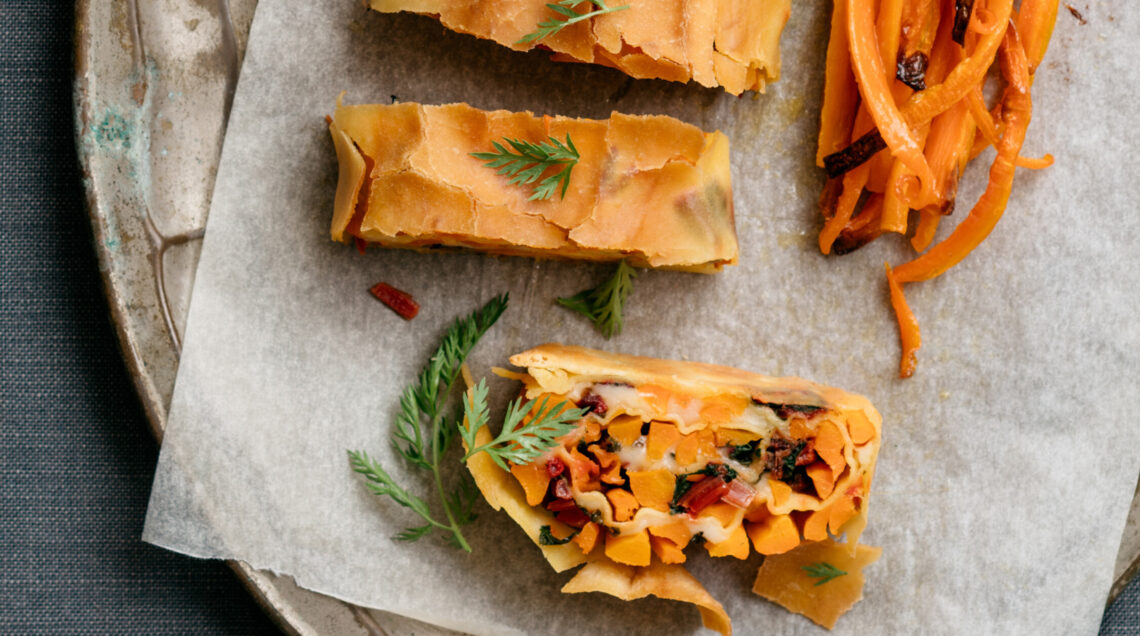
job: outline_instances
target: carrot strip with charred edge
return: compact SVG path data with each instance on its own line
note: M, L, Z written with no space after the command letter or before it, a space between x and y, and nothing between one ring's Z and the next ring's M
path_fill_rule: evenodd
M849 221L846 227L842 230L832 246L834 253L840 255L852 252L875 239L881 235L880 222L884 195L876 193L869 196L859 214Z
M941 219L943 215L939 211L929 208L921 209L919 220L914 234L911 238L911 244L913 249L917 252L923 252L929 247L932 242Z
M824 95L821 111L821 128L816 160L818 167L826 167L825 157L844 149L849 143L859 96L848 53L848 42L844 26L846 21L846 2L834 2L830 36L827 52L825 85L829 88ZM882 149L885 144L872 153Z
M897 319L901 342L900 377L908 377L915 370L921 339L917 321L904 296L904 285L937 277L960 262L988 236L1008 205L1016 168L1041 169L1052 166L1053 156L1023 157L1020 152L1031 116L1033 74L1044 56L1059 11L1057 0L836 0L824 98L834 111L846 105L836 124L822 124L817 160L828 172L829 179L820 203L825 220L819 239L821 253L843 254L859 248L885 232L907 233L910 209L919 211L910 244L921 255L897 267L886 266L891 303ZM959 180L968 162L992 144L996 150L984 194L949 236L939 244L933 242L942 218L954 210ZM994 108L988 108L982 92L989 71L997 65L1006 86ZM849 51L848 65L835 63L834 48L846 41ZM839 147L847 129L854 141ZM851 96L852 75L859 95ZM894 63L893 75L884 71Z
M985 35L971 54L954 67L944 82L915 93L898 109L907 126L920 126L951 107L983 80L988 69L992 64L1004 34L1004 28L994 33ZM999 7L993 11L996 20L1008 21L1012 10L1013 0L998 0ZM873 145L875 136L882 137L882 132L877 129L867 132L852 144ZM848 163L845 168L849 170L859 164ZM843 172L829 172L829 176L834 177ZM863 161L869 159L871 155L865 155Z
M913 0L904 7L902 19L896 78L914 90L924 90L926 86L926 74L940 21L940 15L934 0Z
M827 173L830 178L835 178L863 164L876 154L888 146L876 129L872 131L862 136L840 151L827 155L823 159Z
M993 63L1004 34L1004 29L999 29L997 33L983 35L972 52L951 70L943 82L916 93L899 110L909 126L918 126L929 121L938 114L946 111L984 80L987 71ZM995 7L990 7L998 24L1006 24L1012 12L1013 0L994 0Z
M926 150L936 180L934 185L936 201L930 205L937 206L942 214L948 214L953 210L959 176L966 166L975 136L975 127L969 113L968 105L963 101L945 113L941 114L933 121L927 143Z
M954 22L952 34L953 41L960 45L964 45L965 35L970 22L975 0L956 0L955 5Z
M829 254L833 243L851 218L869 174L869 167L866 163L843 175L843 187L837 203L834 216L826 222L819 235L819 244L821 252L825 255Z
M928 192L931 185L932 175L915 136L893 100L881 58L878 53L874 24L874 8L872 0L848 0L848 36L850 40L852 64L865 104L892 153L911 171L918 177L922 193Z

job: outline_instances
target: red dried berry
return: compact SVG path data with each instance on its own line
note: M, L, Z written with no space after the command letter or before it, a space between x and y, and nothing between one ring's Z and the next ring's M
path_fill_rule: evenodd
M385 283L381 282L370 288L371 294L406 320L411 320L418 314L420 307L410 294L395 288Z

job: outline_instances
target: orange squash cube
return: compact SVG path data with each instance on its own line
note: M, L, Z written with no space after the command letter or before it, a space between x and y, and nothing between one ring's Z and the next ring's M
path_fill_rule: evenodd
M641 506L651 508L665 512L669 512L669 506L672 501L676 483L675 478L671 472L665 469L658 469L646 471L629 471L627 474L632 492Z
M632 518L639 506L637 499L629 492L623 489L617 488L613 488L606 492L606 496L613 507L613 512L614 520L620 522L628 521Z
M652 421L646 443L646 457L650 460L658 460L664 457L666 452L672 449L681 438L681 434L675 425L664 422Z
M651 559L651 547L647 531L643 530L637 533L626 535L607 535L604 550L605 554L612 560L618 563L634 566L649 566Z
M767 555L784 553L796 547L800 542L799 530L789 515L778 515L756 524L748 524L747 533L751 539L757 552Z

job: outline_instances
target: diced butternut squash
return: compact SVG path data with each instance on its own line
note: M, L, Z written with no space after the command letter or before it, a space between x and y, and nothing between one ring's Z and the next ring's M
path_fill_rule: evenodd
M766 504L759 498L754 498L753 502L751 503L743 518L752 522L757 522L762 521L772 516Z
M615 520L619 522L629 521L639 507L637 499L629 492L623 489L617 488L613 488L606 492L606 496L613 507L613 515Z
M597 460L600 467L600 473L599 477L600 481L613 485L620 485L624 483L624 479L621 474L621 460L619 456L602 448L599 444L590 444L587 448Z
M657 385L642 385L636 388L640 394L658 415L665 415L669 410L669 405L670 401L675 400L675 394L668 389Z
M604 550L607 557L618 563L634 566L649 566L651 559L651 547L647 531L643 530L634 534L622 535L607 535Z
M781 506L785 504L792 493L791 486L781 481L769 477L768 481L772 494L772 503L777 506Z
M597 544L597 541L600 535L600 526L592 521L586 524L572 540L576 544L580 547L583 553L587 555L591 553Z
M718 502L710 505L700 512L697 518L702 518L709 517L717 519L722 527L728 527L736 521L737 517L741 509L723 502Z
M805 439L811 436L812 432L808 426L806 418L801 415L794 415L789 422L789 433L791 437L796 440Z
M856 510L853 498L849 496L844 496L830 506L830 510L829 527L833 535L839 535L843 526L856 514Z
M848 430L853 442L860 445L871 441L875 436L875 431L872 424L862 411L847 411L848 419Z
M677 564L686 562L686 556L683 551L683 545L678 545L671 540L666 538L655 536L650 536L650 542L652 550L658 557L662 563L669 564Z
M701 420L707 424L713 426L730 422L737 418L751 402L748 398L730 395L723 395L710 398L705 398L700 413Z
M705 458L711 459L719 456L717 449L714 432L708 429L703 429L697 432L698 440L698 459Z
M536 506L542 502L548 489L550 478L543 463L537 462L530 464L511 466L511 472L523 487L526 497L527 505Z
M746 560L750 554L749 543L749 539L742 525L738 525L733 529L728 538L723 541L716 543L707 543L706 547L710 556L715 557L731 556L742 560Z
M623 447L632 446L641 435L641 430L643 422L638 418L626 415L622 415L615 418L608 424L607 429L610 436L618 441Z
M810 512L806 520L803 525L803 538L807 541L820 541L828 538L827 528L830 518L830 506L822 509Z
M758 435L752 432L733 429L717 429L715 432L715 442L717 446L724 446L728 445L739 446L743 445L758 439Z
M597 464L574 448L570 448L570 459L566 462L569 469L572 483L579 491L583 492L602 489L598 480L600 473L600 468Z
M807 474L814 484L817 494L821 499L825 499L830 496L834 488L835 476L829 465L824 462L816 461L808 466L806 470Z
M646 458L652 461L662 459L668 451L672 449L681 438L681 434L675 425L664 422L653 421L650 426L649 432L646 443Z
M591 418L587 418L582 421L584 421L584 425L581 430L583 431L582 441L589 443L597 441L600 439L601 427L601 423L595 419Z
M834 476L838 477L846 464L843 456L844 440L840 431L829 419L820 424L815 436L813 445L816 452L831 468Z
M700 440L698 435L694 434L686 434L681 437L674 450L676 462L679 466L684 467L694 464L697 460Z
M758 523L747 524L747 532L757 552L767 555L784 553L796 547L800 542L799 531L791 517L787 515L778 515Z
M692 537L692 533L688 525L682 521L677 521L661 526L655 526L648 528L651 535L667 539L679 546L687 546Z
M666 469L658 469L646 471L631 471L627 473L632 492L641 506L667 512L673 496L676 483L674 475Z

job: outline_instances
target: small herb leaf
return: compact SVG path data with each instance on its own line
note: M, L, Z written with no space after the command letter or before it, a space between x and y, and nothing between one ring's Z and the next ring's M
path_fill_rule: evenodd
M417 382L404 390L391 439L397 453L414 466L431 472L437 488L445 520L436 519L425 501L401 487L381 465L362 451L348 451L350 467L366 479L366 486L374 495L390 497L398 504L414 511L428 523L406 529L395 537L403 541L416 541L436 528L447 533L454 544L467 551L471 550L459 529L476 518L472 510L476 498L474 486L468 477L450 491L445 487L440 469L441 462L456 431L444 416L452 390L463 363L479 340L504 312L508 303L507 294L494 298L481 308L464 318L456 320L448 329L440 345L420 374Z
M847 573L826 562L818 562L801 568L808 573L808 577L820 579L813 585L819 586L829 582L838 577L846 575Z
M524 44L536 42L557 33L567 26L609 13L629 9L629 5L614 7L607 6L603 0L559 0L558 4L548 2L547 7L561 16L541 21L537 30L522 37L514 44ZM578 13L575 9L584 4L592 6L594 10L584 13Z
M497 174L510 176L509 184L525 186L537 182L548 169L559 168L557 172L541 180L534 187L530 200L547 200L560 188L560 198L564 198L567 192L573 168L577 163L580 156L568 133L564 142L550 135L547 141L536 143L517 139L503 138L512 149L508 149L499 142L491 142L495 152L470 153L473 157L484 161L486 166L497 170Z
M623 260L618 265L611 277L597 287L583 291L571 297L559 297L556 302L562 306L585 316L592 321L607 339L621 332L623 325L623 313L624 305L632 289L636 271Z
M539 544L547 546L563 545L569 542L580 532L577 530L568 536L562 539L556 537L552 534L550 525L545 525L540 528Z
M468 395L463 407L469 424L460 430L469 449L463 459L465 461L479 452L486 452L501 469L509 470L508 462L518 465L529 463L557 444L557 439L573 431L587 412L583 409L576 408L566 409L567 402L563 401L548 407L548 398L543 398L541 402L528 401L523 405L521 397L509 403L500 434L491 441L479 446L475 445L476 432L487 423L486 389L485 381L481 380Z

